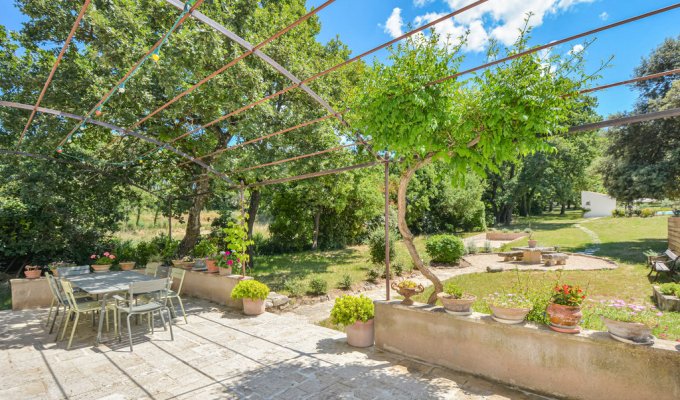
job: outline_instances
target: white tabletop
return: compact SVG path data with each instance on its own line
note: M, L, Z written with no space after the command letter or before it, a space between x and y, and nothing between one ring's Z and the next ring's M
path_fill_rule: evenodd
M73 276L67 278L74 286L78 287L88 293L93 294L103 294L128 290L131 282L148 281L158 279L154 277L131 271L115 271L113 272L95 273Z

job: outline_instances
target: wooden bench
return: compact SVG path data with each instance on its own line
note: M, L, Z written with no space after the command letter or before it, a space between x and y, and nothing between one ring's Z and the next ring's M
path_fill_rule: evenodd
M679 265L678 264L678 256L672 250L668 249L663 254L664 260L657 258L655 260L651 266L651 269L648 275L649 277L654 271L656 274L654 281L658 280L660 274L663 273L667 274L670 278L674 280L673 275L678 272Z
M543 257L545 261L545 265L548 266L561 265L565 265L568 258L568 255L561 253L554 252L554 253L545 254L544 252Z
M523 256L523 252L521 251L510 251L508 252L500 252L497 254L501 257L505 257L503 261L512 261L513 259L517 261L521 261Z

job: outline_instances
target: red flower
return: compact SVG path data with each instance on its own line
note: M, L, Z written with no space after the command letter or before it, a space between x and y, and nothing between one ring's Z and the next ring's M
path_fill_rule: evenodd
M233 264L233 260L229 259L231 260L227 260L227 264L230 266L234 265Z

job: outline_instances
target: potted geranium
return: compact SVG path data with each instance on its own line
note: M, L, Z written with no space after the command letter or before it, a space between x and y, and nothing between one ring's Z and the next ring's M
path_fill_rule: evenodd
M576 333L580 332L579 324L582 318L581 305L586 296L580 287L565 284L561 285L558 284L554 287L551 301L546 310L550 321L549 328L555 331L565 333Z
M270 291L267 285L263 283L251 279L241 280L234 288L231 293L231 297L234 299L243 299L243 310L246 315L258 315L265 312L265 300L268 296Z
M495 293L486 297L485 299L492 312L492 318L498 322L509 324L517 324L522 323L533 307L532 303L528 298L521 294L511 293Z
M397 291L400 295L404 297L401 304L406 305L413 305L413 301L411 297L424 291L424 287L422 285L410 280L404 280L400 282L392 281L391 288Z
M614 339L631 344L646 345L653 344L654 338L651 334L652 329L659 324L659 318L664 314L655 308L642 305L633 304L629 304L622 300L612 300L605 306L599 310L602 319L607 328L610 335Z
M58 276L58 268L68 267L72 267L76 265L75 264L62 261L56 261L58 262L53 262L49 264L48 263L48 268L52 275L56 277Z
M109 252L104 252L101 256L93 253L90 257L91 261L93 259L91 267L95 273L108 272L110 268L114 263L116 259L115 255Z
M444 288L444 292L436 294L447 312L456 315L471 315L471 305L476 301L476 297L470 294L464 293L462 289L450 281Z
M371 299L363 295L358 296L344 295L336 299L333 307L331 311L331 321L335 324L344 326L347 334L347 341L349 345L356 347L368 347L373 345L374 341L374 304Z
M220 252L220 256L216 257L216 262L219 269L219 275L231 275L232 273L233 266L239 264L240 260L234 252L229 250Z
M25 265L24 269L24 273L26 278L29 279L36 279L40 278L42 271L42 267L38 266Z

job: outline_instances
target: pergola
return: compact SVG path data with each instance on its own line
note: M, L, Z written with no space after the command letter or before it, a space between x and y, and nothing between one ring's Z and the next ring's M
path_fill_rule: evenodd
M255 46L217 22L197 10L205 0L191 0L185 3L178 0L164 0L170 5L180 10L180 14L170 28L108 91L84 116L42 107L41 102L64 55L92 0L85 0L42 89L35 104L31 105L0 100L0 106L30 111L30 115L19 137L16 149L0 149L0 154L25 157L58 162L76 162L60 157L67 149L73 135L85 124L98 125L126 137L133 137L150 144L150 149L133 160L110 164L121 167L131 165L162 150L166 150L179 156L180 165L197 164L207 173L201 180L216 178L221 179L234 189L238 189L242 199L244 189L319 177L383 164L385 176L385 214L387 298L389 300L389 194L388 189L389 167L390 157L388 152L380 153L372 150L370 140L365 138L361 132L354 132L356 141L323 150L230 171L232 175L238 173L318 156L356 146L365 146L376 160L370 162L258 182L236 182L224 172L218 170L203 160L255 143L333 118L347 128L352 128L343 117L344 112L339 112L307 85L312 82L391 45L482 4L489 0L478 0L349 59L303 79L297 77L262 51L264 47L332 4L336 0L328 0ZM103 107L115 92L124 93L125 84L148 59L158 60L160 49L176 29L180 27L188 18L193 18L210 27L245 49L241 54L143 117L128 127L122 127L96 119ZM167 141L144 135L135 129L150 121L153 117L244 59L253 55L261 59L290 81L290 85L276 92L241 107ZM192 156L176 147L176 143L226 119L263 104L295 89L300 89L326 111L327 115L249 140L240 142L200 156ZM24 152L19 148L37 112L75 120L76 124L49 155ZM434 85L571 41L680 8L680 2L665 7L605 25L538 46L429 82L426 86ZM680 116L680 108L618 118L571 127L568 133L573 133L664 118ZM576 93L565 93L564 96L583 94L680 73L680 68L586 89ZM158 193L129 181L131 185L162 199Z

